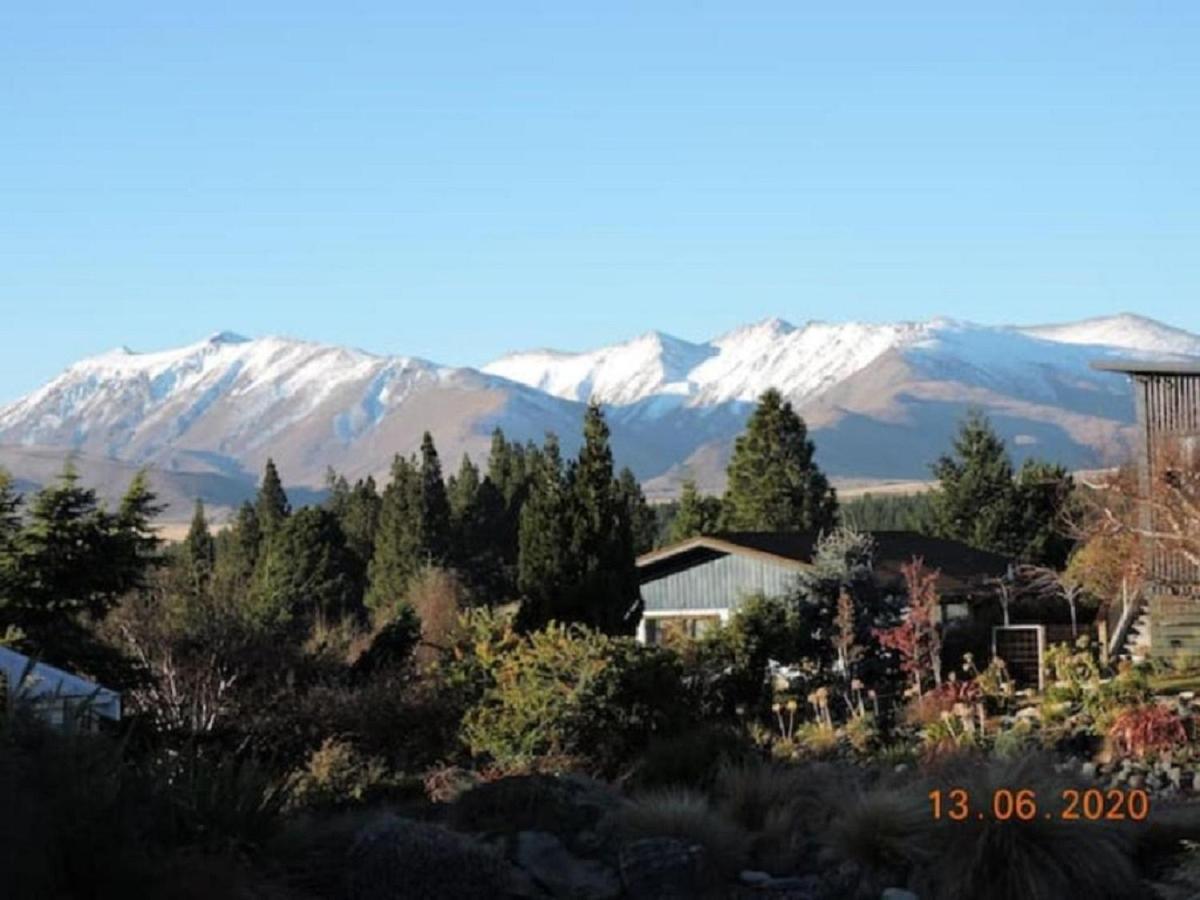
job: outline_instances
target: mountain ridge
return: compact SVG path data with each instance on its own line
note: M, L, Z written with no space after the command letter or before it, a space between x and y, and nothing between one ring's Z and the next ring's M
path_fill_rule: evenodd
M720 490L728 450L762 390L775 386L806 416L816 442L820 464L835 477L865 478L927 478L928 465L947 444L959 415L974 405L991 415L1017 456L1033 453L1085 468L1110 462L1122 453L1133 415L1130 392L1120 376L1091 369L1094 359L1147 355L1160 359L1200 357L1200 336L1136 314L1125 313L1059 324L986 326L949 318L889 323L760 320L698 343L653 330L618 343L577 353L551 350L515 351L478 368L446 366L414 356L384 354L279 336L249 338L224 330L182 347L139 353L122 348L79 360L38 389L0 408L0 446L39 448L39 467L52 449L171 472L185 493L189 474L217 472L238 485L251 482L267 456L275 458L291 484L315 489L329 465L352 477L385 474L393 454L413 452L426 428L434 434L448 471L464 453L483 457L495 426L518 440L540 440L546 430L559 434L567 453L575 446L584 402L596 397L608 410L617 462L631 465L650 491L669 496L683 477L695 477L705 489Z

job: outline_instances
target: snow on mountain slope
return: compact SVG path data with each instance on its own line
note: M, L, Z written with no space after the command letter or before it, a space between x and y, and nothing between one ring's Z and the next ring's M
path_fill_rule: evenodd
M566 434L578 420L577 406L509 381L472 370L443 367L416 358L376 356L362 351L276 337L248 340L224 333L180 349L137 354L123 349L82 360L30 395L0 409L0 445L63 447L105 458L174 468L199 466L237 475L254 474L268 454L288 462L293 483L318 484L326 465L336 463L352 475L383 471L395 452L411 452L425 428L435 432L453 464L464 450L481 453L497 415L519 438L540 437L547 427Z
M1026 328L982 326L941 318L917 323L880 324L811 322L799 328L776 318L737 329L706 344L693 344L658 334L590 352L573 354L541 351L508 355L483 369L565 398L583 400L593 396L614 407L638 403L651 410L710 406L734 401L753 402L766 388L775 387L800 405L859 372L893 349L901 352L929 376L967 378L982 385L1034 393L1043 398L1054 392L1047 380L1053 373L1075 379L1100 380L1088 366L1097 357L1134 353L1158 355L1200 355L1200 337L1138 316L1124 315L1064 325Z
M594 396L604 402L619 405L632 403L655 394L689 394L688 373L714 352L709 346L695 344L657 332L649 332L630 341L593 351L573 354L546 350L510 354L483 367L483 371L519 382L565 399L587 401Z
M50 452L56 447L104 459L239 480L255 477L267 455L274 457L291 484L318 485L328 464L351 476L385 473L393 454L412 452L425 429L432 431L449 470L464 452L486 456L489 431L499 425L511 438L539 440L547 430L559 435L568 454L578 439L581 401L594 397L607 404L616 458L645 479L707 466L716 480L723 470L722 460L758 396L771 386L782 391L810 421L824 467L845 476L923 477L965 408L981 405L1010 439L1074 466L1098 463L1133 417L1129 391L1123 377L1090 369L1090 362L1106 356L1200 356L1200 337L1138 316L1124 315L1061 325L1029 327L983 326L946 319L892 324L810 322L798 327L776 318L740 328L702 344L655 332L585 353L530 352L507 355L480 371L278 337L249 340L225 332L183 348L152 353L117 350L78 362L42 388L0 410L0 445ZM29 468L27 452L13 457Z
M1142 316L1127 313L1112 316L1092 318L1073 323L1028 327L1014 330L1036 337L1065 344L1080 344L1106 346L1139 353L1200 356L1200 337Z

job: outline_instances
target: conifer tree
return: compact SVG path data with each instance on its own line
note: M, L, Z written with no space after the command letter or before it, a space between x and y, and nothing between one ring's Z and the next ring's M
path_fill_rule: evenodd
M456 521L461 520L466 510L471 507L474 502L481 483L479 469L474 464L468 454L464 454L462 458L458 472L448 479L446 490L450 506L452 519Z
M254 597L254 618L261 624L282 624L295 621L306 622L317 616L333 618L351 610L354 598L353 569L336 516L330 510L308 505L285 519L267 540L256 574Z
M187 535L184 542L184 551L189 587L195 596L205 596L209 590L216 558L216 545L208 526L203 499L196 498L193 515Z
M940 482L932 501L933 528L938 536L959 540L976 547L1002 553L1015 553L1019 511L1012 464L1001 438L980 411L972 410L965 418L953 443L953 453L944 455L933 465L933 472Z
M718 530L721 510L721 502L719 498L699 494L694 480L689 479L683 483L679 503L668 532L668 542L675 543L693 537L713 533Z
M1017 510L1017 552L1021 560L1059 570L1065 566L1075 543L1068 533L1068 521L1073 498L1074 481L1064 466L1027 458L1016 476Z
M448 559L451 533L451 512L439 458L433 439L429 432L425 432L421 444L420 484L418 536L422 558L420 562L425 565L443 566Z
M633 547L633 535L627 506L613 472L613 459L609 439L609 431L599 404L591 402L585 412L582 443L577 460L568 473L571 566L575 571L570 587L557 599L555 617L565 621L578 621L610 634L632 631L638 619L640 598Z
M272 459L267 459L261 483L257 494L255 506L259 525L263 535L268 538L291 512L290 504L281 482L278 472Z
M631 469L623 467L618 477L618 491L626 507L626 514L630 525L634 554L640 555L649 551L655 546L658 536L658 520L653 509L649 505L638 481Z
M358 560L364 574L373 555L375 539L378 528L381 500L373 477L368 477L356 481L353 487L349 489L339 511L335 510L348 547Z
M153 529L152 520L165 508L157 502L157 497L150 487L148 473L144 470L138 470L119 504L115 522L116 532L124 546L118 556L124 563L126 570L122 575L130 586L140 586L144 575L150 567L161 561L159 555L161 540Z
M731 460L727 469L728 485L722 502L721 527L725 530L804 531L826 531L835 524L837 506L835 493L813 459L814 447L803 420L776 389L764 392L742 435L737 438Z
M21 523L19 514L22 498L16 491L11 478L5 470L0 469L0 619L3 619L3 610L10 602L17 585L16 548ZM0 622L0 641L4 636L4 626Z
M390 481L382 493L374 550L368 571L367 606L386 619L395 614L403 599L409 581L421 566L418 526L421 487L420 474L414 462L397 454L393 461Z
M240 507L232 525L219 532L216 541L216 561L214 566L212 584L214 596L227 608L235 608L246 604L259 558L263 538L255 506L246 500Z
M557 439L553 434L548 434L543 449L532 462L529 494L520 513L519 552L517 586L523 598L521 621L525 628L539 628L554 617L553 603L561 596L569 581L568 529L569 496Z

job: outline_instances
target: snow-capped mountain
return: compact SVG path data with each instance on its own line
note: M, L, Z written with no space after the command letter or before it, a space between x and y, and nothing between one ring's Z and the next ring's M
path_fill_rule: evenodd
M631 465L653 490L671 491L681 477L693 477L712 490L719 487L728 450L758 396L769 387L779 388L806 417L817 443L819 461L834 476L857 478L923 478L968 406L984 407L1019 456L1029 452L1081 467L1110 462L1121 455L1133 414L1130 392L1121 376L1094 371L1090 362L1111 356L1200 357L1200 337L1143 317L1123 315L1060 325L992 327L945 319L891 324L760 321L699 344L653 331L624 343L576 354L546 350L512 353L478 370L277 337L249 340L227 332L179 349L149 353L116 350L78 362L42 388L0 410L0 463L35 482L55 452L76 451L85 459L151 467L179 476L225 477L229 493L248 489L267 455L275 458L290 485L317 487L329 464L350 476L385 473L393 454L412 452L426 428L434 434L448 470L465 451L480 458L496 425L512 437L537 440L550 429L572 450L584 401L594 397L608 406L617 461ZM178 492L204 489L185 479Z

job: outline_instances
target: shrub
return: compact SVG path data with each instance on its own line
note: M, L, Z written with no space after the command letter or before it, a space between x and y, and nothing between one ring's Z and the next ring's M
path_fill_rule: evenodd
M715 727L702 727L673 735L657 736L650 741L633 776L634 783L641 788L678 786L683 787L708 787L724 763L742 759L751 751L746 737L734 729Z
M584 759L589 767L610 773L632 758L651 736L670 730L686 715L677 665L672 654L641 646L626 638L614 638L576 626L553 624L516 642L509 652L494 663L494 682L464 717L462 735L473 754L487 757L504 767L521 767L542 756Z
M793 737L793 741L801 756L820 759L834 755L837 751L839 743L839 734L835 729L819 722L806 722L796 727Z
M1158 704L1151 704L1130 708L1118 714L1107 734L1118 754L1140 758L1166 752L1187 741L1187 734L1180 716L1173 710Z
M704 794L692 790L676 788L648 792L639 796L619 814L619 827L630 838L653 837L671 837L702 846L717 869L727 876L735 875L743 869L748 860L749 838L744 829L730 821L712 808Z
M368 801L395 787L395 782L390 776L386 765L381 758L364 755L350 742L334 738L327 738L318 749L311 753L305 766L292 777L289 788L289 805L293 807L331 807Z

